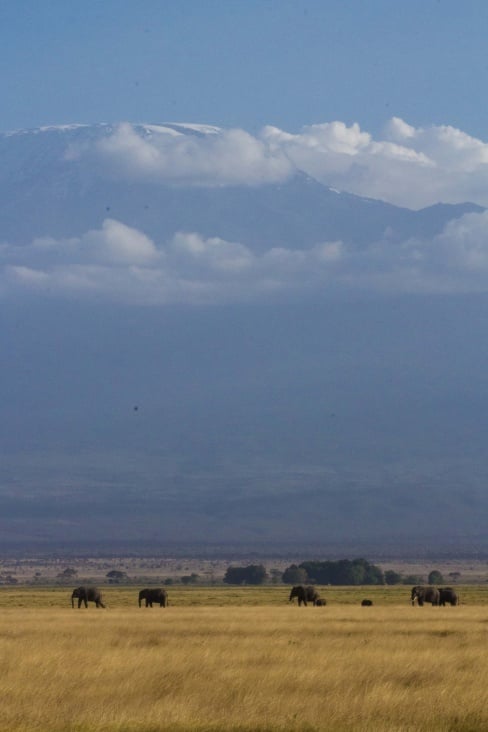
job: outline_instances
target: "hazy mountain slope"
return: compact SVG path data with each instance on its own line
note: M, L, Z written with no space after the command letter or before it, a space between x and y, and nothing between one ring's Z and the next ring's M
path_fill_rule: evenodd
M283 296L279 302L259 298L208 306L130 306L84 291L83 296L7 288L0 303L0 540L5 543L34 541L105 546L128 540L134 547L161 546L167 541L312 545L397 543L409 549L484 546L484 517L487 511L485 442L488 389L486 377L488 296L482 292L399 296L349 290L330 297L316 289ZM0 137L0 240L11 257L12 246L30 252L28 244L42 236L68 240L100 226L107 216L136 228L160 246L180 230L243 244L256 253L280 246L298 250L339 239L358 250L381 239L394 253L411 237L427 242L452 220L483 209L469 204L434 206L417 212L331 190L299 172L286 182L254 186L197 186L128 181L108 175L89 159L65 157L70 145L83 145L111 134L110 125L33 131ZM173 131L195 136L214 133L205 129L173 126ZM122 265L117 261L108 275L116 276Z
M451 300L401 301L386 310L381 304L229 309L138 311L72 307L2 310L0 322L5 347L1 361L2 402L0 491L1 529L51 540L82 541L89 530L95 541L110 538L151 541L282 541L349 542L360 539L380 543L396 537L406 544L446 547L482 532L487 507L485 448L487 393L484 364L487 356L484 334L488 301L459 298ZM462 326L469 315L469 332ZM449 530L439 537L439 526Z

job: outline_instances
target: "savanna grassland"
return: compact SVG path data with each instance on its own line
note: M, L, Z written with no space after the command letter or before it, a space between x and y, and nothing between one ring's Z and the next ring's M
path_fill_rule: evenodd
M287 587L255 588L208 587L169 589L169 608L138 609L135 588L107 588L104 593L108 609L70 609L69 590L61 588L7 588L0 590L0 729L14 732L27 730L87 732L155 732L159 730L389 730L488 730L486 691L488 687L488 591L483 587L459 587L463 604L457 607L410 607L407 587L320 588L328 607L298 607L287 602ZM364 596L373 599L374 607L364 608L358 604Z

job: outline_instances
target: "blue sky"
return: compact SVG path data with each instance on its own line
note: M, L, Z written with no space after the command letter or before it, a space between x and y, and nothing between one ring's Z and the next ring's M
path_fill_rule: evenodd
M304 125L339 120L349 125L356 121L375 136L390 117L397 116L414 126L449 125L486 140L485 106L482 101L487 85L486 37L488 26L488 4L482 0L410 0L406 4L389 0L350 1L342 0L188 0L184 2L111 0L75 3L64 0L4 0L0 5L0 64L2 83L2 130L70 122L123 121L193 121L255 131L265 125L275 125L294 132Z

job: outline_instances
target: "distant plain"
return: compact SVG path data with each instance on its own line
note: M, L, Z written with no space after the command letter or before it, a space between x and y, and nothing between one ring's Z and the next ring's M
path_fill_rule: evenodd
M61 554L4 556L0 557L0 578L11 575L16 578L19 584L34 583L42 585L59 582L59 575L68 568L75 569L76 575L66 583L74 586L84 581L106 584L108 572L115 570L125 572L130 582L161 583L168 579L178 582L182 576L194 573L199 576L199 583L211 585L221 583L228 566L242 566L248 564L263 564L269 574L273 569L282 572L293 563L298 564L306 559L337 559L352 555L347 554L330 557L325 553L312 552L308 555L300 553L285 556L235 555L230 552L209 558L199 558L168 553L151 556L89 555L78 556ZM368 555L367 559L377 565L384 571L391 569L405 576L416 575L427 578L431 570L441 571L447 585L456 584L479 584L488 583L488 558L472 557L411 558L407 559L377 557ZM365 556L357 552L354 556Z

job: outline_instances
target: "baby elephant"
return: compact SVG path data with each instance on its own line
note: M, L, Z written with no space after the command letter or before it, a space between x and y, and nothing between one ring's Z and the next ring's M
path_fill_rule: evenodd
M322 598L318 598L314 601L314 605L317 606L326 606L327 604L327 603L326 599Z
M361 606L371 606L373 605L373 601L369 599L363 599L361 603Z

